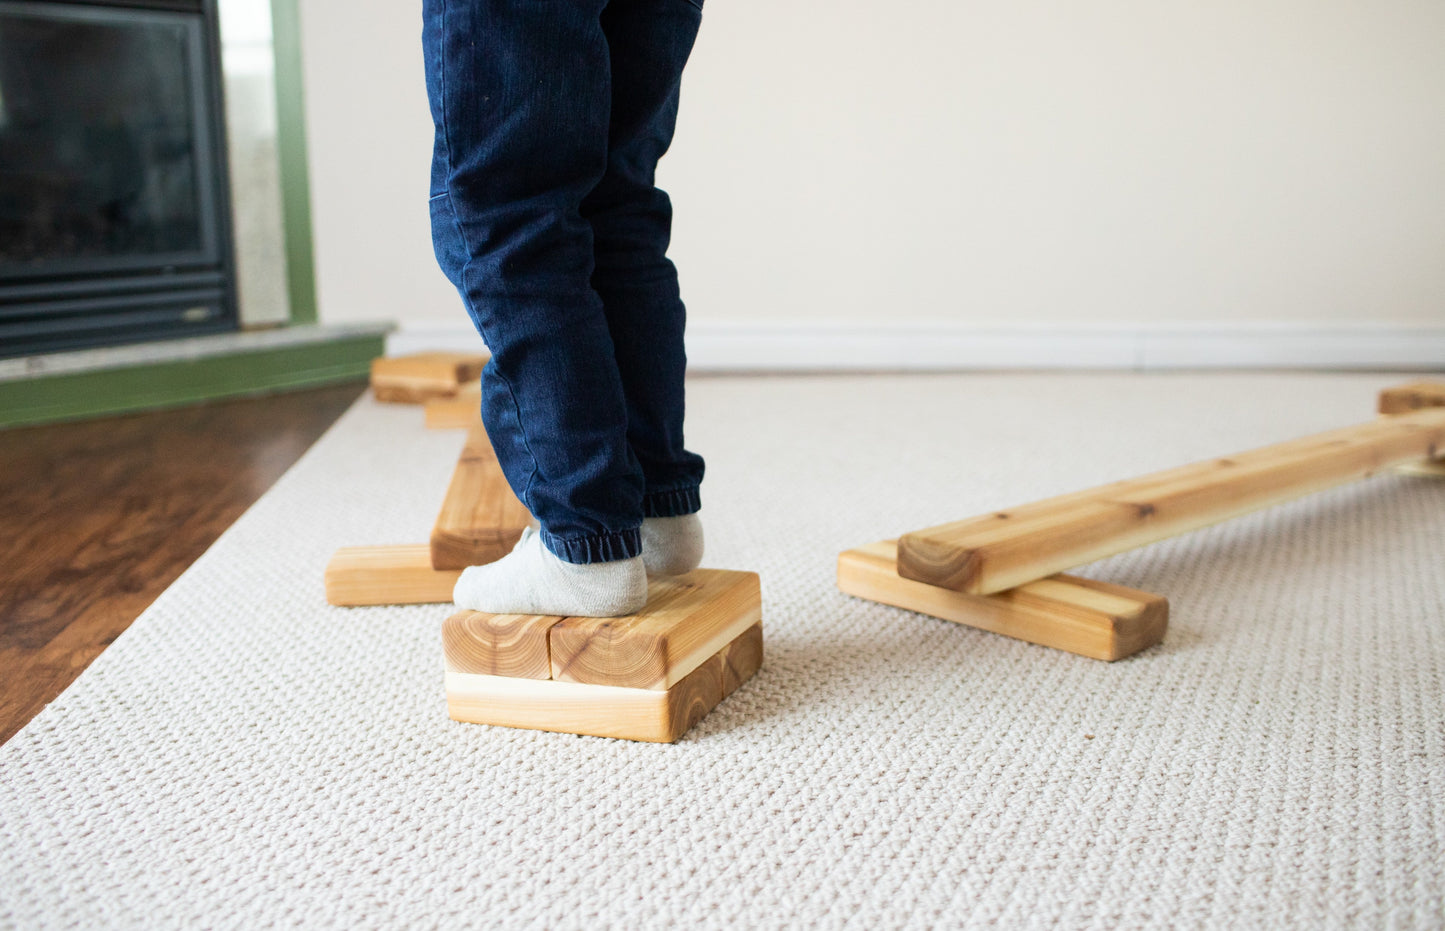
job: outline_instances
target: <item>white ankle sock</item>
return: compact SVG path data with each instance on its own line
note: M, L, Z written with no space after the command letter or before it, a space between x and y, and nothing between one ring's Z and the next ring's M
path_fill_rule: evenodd
M704 540L701 520L695 513L681 516L645 518L641 527L641 555L648 576L661 576L682 574L698 567L703 556Z
M560 559L544 547L539 533L528 527L510 554L493 563L465 569L454 587L454 601L457 607L495 614L520 614L556 616L613 617L638 613L647 601L647 577L642 558L577 565Z

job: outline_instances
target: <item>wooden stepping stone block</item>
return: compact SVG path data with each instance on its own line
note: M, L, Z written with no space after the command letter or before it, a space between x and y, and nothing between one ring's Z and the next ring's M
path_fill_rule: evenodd
M459 612L446 620L442 628L449 714L457 721L666 743L676 740L757 671L763 658L759 577L754 573L701 569L680 576L651 581L647 605L636 615L619 618L542 617Z
M426 544L353 547L339 549L329 561L325 571L325 591L329 604L343 606L442 603L451 602L454 585L462 570L436 570L432 568L430 547Z
M469 430L467 439L447 491L431 537L431 566L437 570L458 569L493 562L509 552L532 520L531 515L514 494L491 447L479 418Z
M455 396L463 384L478 379L488 358L486 355L437 352L428 352L402 356L377 358L371 362L370 381L374 395L378 401L397 403L421 403L429 399Z
M896 570L897 541L889 540L842 552L838 565L838 588L848 594L1095 659L1111 661L1126 657L1160 642L1167 630L1169 607L1165 597L1106 583L1060 574L993 595L971 595L899 577Z

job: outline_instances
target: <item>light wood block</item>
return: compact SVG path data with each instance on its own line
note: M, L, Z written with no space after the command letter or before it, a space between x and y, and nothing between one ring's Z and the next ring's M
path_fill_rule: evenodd
M1382 415L1393 415L1433 407L1445 407L1445 382L1417 382L1382 391L1379 397L1379 410ZM1402 464L1393 469L1398 473L1412 476L1437 478L1445 477L1445 459L1436 458Z
M510 488L479 420L469 430L467 440L448 488L430 540L432 566L436 569L458 569L492 562L509 552L533 518Z
M457 721L653 742L673 742L681 736L759 669L762 659L762 626L757 622L667 690L657 690L475 674L448 667L445 676L449 715Z
M444 622L442 634L447 668L462 673L537 679L550 679L548 630L560 620L556 617L525 615L496 615L473 611L462 611L451 616Z
M378 401L397 403L420 403L432 398L455 396L463 383L478 379L488 358L486 355L437 352L378 358L372 361L370 371L373 393Z
M901 577L972 594L1002 592L1076 566L1377 473L1392 466L1431 458L1445 448L1445 408L1431 408L1397 415L1264 448L904 535L899 542L897 569Z
M552 678L560 681L657 690L670 688L761 619L760 581L756 573L700 569L677 577L654 580L649 586L649 601L639 614L618 618L568 618L559 621L549 632Z
M838 562L838 588L848 594L1095 659L1110 661L1129 656L1161 641L1168 626L1168 600L1161 596L1107 583L1058 574L996 595L970 595L899 577L896 571L896 541L889 540L842 552Z
M1432 407L1445 407L1445 382L1418 382L1383 390L1379 396L1378 410L1382 414L1397 414Z
M325 571L325 589L328 602L334 605L349 606L436 603L451 602L453 589L461 571L432 569L430 547L425 544L410 545L353 547L339 549L329 561Z
M480 422L480 381L472 381L461 386L454 397L433 399L426 401L424 406L425 426L430 429L461 429L470 428Z

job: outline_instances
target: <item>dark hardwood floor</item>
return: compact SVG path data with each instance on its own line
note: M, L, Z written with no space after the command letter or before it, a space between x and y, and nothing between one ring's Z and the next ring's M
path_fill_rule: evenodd
M366 388L361 382L288 394L70 424L0 430L0 742L5 742L69 684L338 418Z

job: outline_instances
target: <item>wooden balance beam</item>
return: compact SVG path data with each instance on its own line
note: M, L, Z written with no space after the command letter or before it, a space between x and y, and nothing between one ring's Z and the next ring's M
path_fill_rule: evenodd
M699 569L680 576L650 582L648 604L637 615L619 618L551 617L460 612L447 619L442 628L449 716L458 721L645 741L674 742L761 667L763 651L759 578L753 573Z
M494 562L510 551L532 520L531 515L511 490L479 418L470 428L432 533L430 543L432 568L440 570L457 569Z
M1432 459L1445 450L1445 408L1428 408L1171 470L907 534L899 539L897 570L900 577L970 594L990 594L1004 591L1086 563L1332 487L1367 477L1395 465Z
M1160 641L1167 625L1168 603L1162 596L1061 575L1057 571L1390 468L1411 474L1445 476L1445 383L1417 383L1381 393L1381 421L1299 439L1228 458L1202 462L905 535L908 549L889 541L844 552L839 558L838 585L844 593L1107 661L1120 658Z

